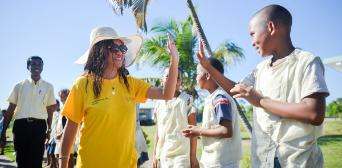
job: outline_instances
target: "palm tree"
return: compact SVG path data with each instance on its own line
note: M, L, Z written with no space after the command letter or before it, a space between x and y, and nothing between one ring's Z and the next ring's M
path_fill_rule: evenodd
M197 34L193 29L193 24L190 17L186 20L178 23L174 20L169 21L171 22L158 24L151 28L151 32L156 33L156 36L150 38L145 40L143 48L138 58L137 64L146 63L157 66L161 68L168 66L169 58L168 53L166 49L167 37L167 32L170 32L173 37L175 41L175 44L179 50L180 55L180 59L179 66L183 72L183 79L184 89L195 96L197 96L195 89L196 81L196 68L197 64L194 58L197 47L198 39ZM239 60L243 59L242 49L237 46L231 42L223 42L214 52L214 56L228 65Z
M187 0L187 4L189 8L192 20L193 20L195 29L196 29L198 34L203 41L206 50L210 57L216 55L216 57L220 58L225 57L225 62L229 64L229 63L233 63L235 60L239 60L241 51L241 48L237 47L234 43L228 43L222 44L225 46L221 46L219 50L215 53L212 52L211 48L203 30L196 12L192 2L192 0ZM244 113L244 112L238 102L237 102L235 98L234 100L238 108L240 119L241 119L243 124L248 131L251 137L252 131L252 127Z
M156 36L150 38L145 40L143 48L137 60L137 64L146 63L163 68L168 67L169 58L168 53L166 49L167 39L167 32L170 32L175 40L175 44L179 50L180 55L180 59L179 66L183 72L183 89L195 97L198 97L198 93L195 89L196 83L196 68L197 64L194 59L197 45L198 41L197 33L193 30L193 23L191 17L186 20L178 23L174 20L169 21L171 22L158 24L151 28L151 32L156 33ZM227 66L231 65L242 60L244 56L242 52L242 49L232 42L225 41L214 51L212 56L218 59L223 62ZM234 99L238 107L239 113L245 127L251 132L251 127L241 108L238 104L238 102Z
M240 60L243 58L242 50L237 46L233 43L226 42L220 46L216 53L213 53L211 49L208 41L202 28L198 17L194 7L191 0L186 0L187 4L189 8L192 20L195 28L199 36L203 41L207 52L210 56L214 56L223 61L228 65ZM131 7L136 20L136 23L139 29L147 33L147 27L145 19L146 15L146 11L149 0L109 0L115 13L122 15L124 7ZM164 64L168 57L165 57L166 52L160 48L156 47L156 45L162 46L166 45L165 36L163 37L159 37L148 42L144 45L150 45L152 50L145 53L160 53L161 58L154 58L154 64ZM184 38L186 39L179 38L176 35L176 42L180 40L188 40L188 41L178 45L182 47L191 47L191 50L187 50L185 49L183 54L180 55L185 55L185 63L191 67L187 67L184 69L191 69L194 62L189 61L193 61L193 57L188 57L193 55L193 49L195 48L190 46L195 44L197 40L196 36L192 35L191 37L192 41L190 40L190 36L185 31ZM192 75L192 70L188 70L188 71L184 73L187 78L183 81L185 86L187 90L195 96L197 96L197 93L194 88L194 84L195 78L193 74ZM252 128L241 108L237 101L234 99L238 107L239 111L239 115L244 125L247 129L251 136ZM155 29L156 32L164 32L168 30L168 28L173 28L177 27L175 23L171 23L169 27L159 28L158 27L152 28L152 32ZM192 55L186 55L190 53ZM186 80L188 79L193 81ZM183 26L187 26L186 24ZM182 67L182 63L180 66ZM152 47L154 46L157 48Z
M196 84L196 65L194 59L195 50L194 50L197 43L197 37L192 29L192 23L190 17L186 21L178 23L174 20L172 20L168 23L155 26L150 31L159 34L146 40L145 40L143 48L138 59L138 64L143 63L147 63L151 65L156 65L161 68L168 66L169 59L169 55L166 49L167 39L166 32L170 32L174 39L177 47L179 49L180 57L179 67L183 70L183 81L184 89L190 93L197 98L197 93L194 88Z

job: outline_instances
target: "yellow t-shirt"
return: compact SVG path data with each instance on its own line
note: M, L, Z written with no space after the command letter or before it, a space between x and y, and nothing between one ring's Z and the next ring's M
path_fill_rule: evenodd
M142 102L146 101L146 94L151 85L141 80L132 77L128 77L128 81L131 89L128 91L123 81L117 77L111 80L103 80L101 93L99 97L95 99L93 91L93 82L91 77L81 76L75 82L68 97L63 109L62 115L64 115L69 119L77 123L83 122L80 134L80 141L77 160L77 168L84 167L91 168L95 167L112 168L125 168L136 167L137 163L137 155L134 147L135 141L136 114L135 110L136 106L136 102Z

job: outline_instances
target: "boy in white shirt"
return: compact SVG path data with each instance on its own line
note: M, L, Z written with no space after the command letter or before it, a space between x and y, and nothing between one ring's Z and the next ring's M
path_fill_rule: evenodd
M295 48L292 43L290 35L292 22L292 17L289 11L285 8L279 5L269 5L258 11L251 19L249 25L249 31L252 38L252 45L262 57L272 56L258 64L254 71L238 84L225 77L210 66L206 60L203 49L203 44L200 45L200 50L197 55L202 66L210 73L220 86L236 98L244 98L254 105L251 167L267 167L271 168L288 167L309 167L322 168L324 163L322 153L317 143L317 139L320 135L325 113L325 99L329 94L324 78L324 67L319 57L315 56L309 52Z
M196 115L195 110L193 107L193 100L192 96L180 91L181 84L182 84L181 72L179 69L177 80L176 89L175 93L174 98L168 101L160 100L156 105L155 109L155 113L157 120L155 135L155 144L153 162L153 167L155 168L159 167L166 168L188 168L192 167L194 168L198 167L198 162L196 156L196 150L197 142L196 138L189 139L182 136L181 130L189 124L196 125ZM163 78L164 85L168 77L169 68L168 67L165 71Z
M183 135L187 137L196 137L201 136L203 149L201 159L200 161L201 167L207 168L211 167L220 168L239 168L239 162L242 157L242 152L240 132L239 121L237 115L237 107L233 99L221 88L217 84L206 70L201 65L197 65L197 83L200 87L202 89L209 91L209 95L205 100L203 115L202 127L198 129L195 125L190 125L185 129L183 131ZM222 63L218 60L214 58L209 58L208 62L217 70L223 75L224 69Z

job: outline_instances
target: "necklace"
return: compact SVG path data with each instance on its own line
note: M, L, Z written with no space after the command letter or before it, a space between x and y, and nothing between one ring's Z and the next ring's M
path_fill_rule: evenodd
M111 92L114 97L115 94L115 88L116 87L112 86L112 92Z
M115 87L115 81L114 80L110 80L110 83L111 87L110 85L111 89L111 94L114 96L116 94Z

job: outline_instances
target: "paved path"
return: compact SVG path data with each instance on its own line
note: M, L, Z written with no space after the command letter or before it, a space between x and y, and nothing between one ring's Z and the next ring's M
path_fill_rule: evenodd
M6 157L7 156L1 155L0 156L0 168L15 168L17 167L15 162L12 162L11 159Z

